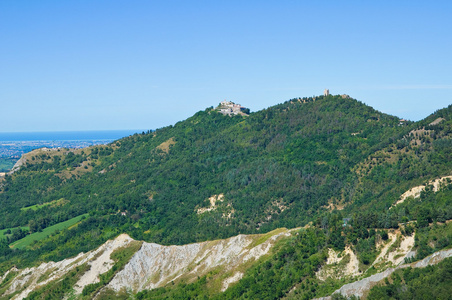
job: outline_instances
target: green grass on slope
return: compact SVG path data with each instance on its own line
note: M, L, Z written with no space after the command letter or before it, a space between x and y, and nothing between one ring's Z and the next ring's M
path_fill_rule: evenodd
M60 206L65 204L70 201L68 201L63 198L62 198L58 200L55 200L41 204L31 205L33 206L24 207L19 210L23 211L32 210L36 211L37 210L51 205L54 206Z
M79 216L78 216L63 222L50 226L46 228L41 232L37 232L29 235L15 242L10 245L11 248L18 248L22 249L28 246L35 241L38 241L44 239L58 230L64 230L77 223L84 217L88 217L88 214L84 214Z

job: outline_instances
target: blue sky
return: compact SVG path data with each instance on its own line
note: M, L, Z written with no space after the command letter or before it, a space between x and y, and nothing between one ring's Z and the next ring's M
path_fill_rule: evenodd
M418 120L452 103L452 2L446 1L128 1L105 0L51 1L1 0L0 5L0 132L29 131L134 129L153 129L173 124L225 99L237 102L256 111L292 98L322 94L326 87L333 94L347 94L381 111L412 120Z

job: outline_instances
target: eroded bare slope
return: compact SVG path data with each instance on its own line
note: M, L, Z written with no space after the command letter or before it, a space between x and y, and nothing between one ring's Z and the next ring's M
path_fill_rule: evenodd
M290 236L290 231L286 229L280 229L264 235L240 235L223 240L209 241L179 246L164 246L152 243L143 243L123 268L117 272L110 282L103 289L118 291L124 289L135 292L164 286L171 282L176 282L182 279L189 281L195 280L213 270L217 270L218 290L225 290L231 284L239 280L242 276L244 271L255 261L264 255L269 253L272 247L279 238ZM87 271L80 275L71 293L76 296L81 294L87 285L99 282L99 276L111 270L115 263L111 258L113 252L129 247L132 243L138 243L124 233L115 239L108 241L98 249L85 253L81 253L76 257L57 262L51 262L43 263L37 267L18 270L14 268L9 271L15 274L13 279L9 281L6 290L1 296L11 296L15 299L25 299L33 290L44 289L51 281L58 281L77 268L88 265ZM6 277L7 273L2 278Z

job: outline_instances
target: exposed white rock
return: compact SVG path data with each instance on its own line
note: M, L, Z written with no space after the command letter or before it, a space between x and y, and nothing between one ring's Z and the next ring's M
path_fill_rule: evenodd
M360 273L359 268L359 261L356 255L348 245L345 249L345 255L350 255L350 260L345 269L345 275L348 276L355 276L359 274Z
M0 277L0 285L6 277L7 277L10 272L18 272L18 269L15 267L12 268L7 271L1 276Z
M236 272L234 275L228 278L223 281L223 285L221 291L223 292L228 288L230 284L238 281L242 278L244 274L241 272Z
M210 241L179 246L164 246L152 243L142 243L141 248L132 257L122 270L115 275L106 288L118 291L124 288L136 292L163 286L172 281L182 278L189 281L205 275L212 270L220 267L221 275L230 272L234 274L222 281L220 286L225 289L242 277L244 273L234 270L247 262L255 260L269 253L276 240L284 236L291 236L290 230L280 229L267 234L266 239L259 235L240 235L223 240ZM88 264L91 268L82 275L73 288L76 295L81 293L86 285L99 282L99 275L104 273L111 269L114 263L110 256L115 250L129 245L134 240L125 234L121 234L115 239L107 242L95 250L85 253L81 253L75 257L56 262L46 262L36 267L19 270L13 268L0 277L1 282L12 271L19 272L8 285L5 293L0 296L7 296L19 291L12 299L24 299L35 289L43 288L52 281L60 279L78 266ZM257 244L259 239L264 239L263 243Z
M19 272L19 273L14 279L7 290L4 295L8 295L13 293L18 290L24 290L12 299L22 299L28 296L28 294L36 288L44 286L53 280L60 278L75 267L86 262L86 254L80 253L79 255L73 258L67 259L57 262L53 262L43 263L37 267L31 268L27 268ZM48 277L42 281L38 282L41 276L47 273L49 273Z
M452 176L447 176L443 177L436 179L435 180L430 182L429 184L433 185L433 190L434 192L438 192L441 186L444 185L448 185L451 180L452 180Z
M98 275L109 270L112 266L112 262L109 255L116 249L124 246L133 241L128 235L122 234L114 240L110 240L97 249L86 253L81 253L75 257L56 262L52 262L43 263L37 267L29 268L19 271L19 273L12 281L4 295L9 295L17 291L22 291L11 299L23 299L27 297L29 293L35 289L43 287L50 282L61 278L73 269L86 263L91 264L91 269L86 273L83 276L74 288L77 293L81 293L85 285L99 281ZM40 277L47 274L45 278Z
M339 263L343 258L338 256L338 254L341 254L335 251L331 248L329 248L328 251L328 256L326 264L328 265L333 264Z
M397 205L404 202L407 198L411 197L415 198L419 198L421 193L421 192L425 190L425 185L421 185L412 188L401 195L400 200L399 200L394 204Z
M403 236L397 231L388 231L389 240L385 243L381 243L379 246L379 254L374 261L371 266L377 267L397 266L404 262L405 258L414 256L414 253L411 251L414 245L414 234L411 236ZM326 263L315 273L318 279L325 280L329 277L338 279L349 276L356 276L361 274L359 267L359 262L358 258L351 248L347 246L342 253L334 251L333 249L328 249L328 257ZM397 247L392 247L398 238L401 244ZM348 260L347 264L341 263L346 256Z
M97 249L89 254L88 257L90 268L79 280L74 287L76 294L80 294L85 286L89 284L100 282L99 275L104 273L111 269L114 264L114 262L110 257L114 250L126 246L134 240L125 234L122 234L115 239L115 240L107 242Z
M333 293L339 293L346 297L356 296L361 297L375 285L382 280L387 277L391 275L394 271L398 269L410 267L415 268L420 268L436 264L449 257L452 257L452 249L445 250L439 251L429 256L418 262L407 264L401 265L395 268L390 268L384 271L385 272L378 273L358 281L344 285ZM327 300L331 299L331 295L326 297L317 298L317 300Z
M387 260L393 264L393 266L397 266L404 262L405 258L412 256L411 251L414 246L415 240L415 234L414 234L410 236L401 236L402 240L400 246L393 251L389 253L388 252Z
M282 236L290 236L289 231L285 230L275 234L259 245L252 247L252 244L255 240L257 236L247 235L240 235L223 240L218 240L179 246L163 246L151 243L143 243L142 247L131 259L120 272L118 272L106 288L111 289L117 292L126 287L134 292L138 292L145 289L151 289L163 286L170 282L182 277L190 281L206 274L210 271L220 267L226 272L234 269L246 262L253 259L255 260L268 253L278 238ZM223 282L223 287L228 286L242 277L236 274Z
M438 124L444 120L445 120L444 118L440 117L436 119L428 125L432 126L435 125L437 125Z
M425 190L426 186L425 185L421 185L412 188L401 195L400 199L392 206L395 206L404 202L407 198L411 197L415 198L419 198L421 194L421 192ZM452 176L443 176L445 177L438 178L434 180L432 180L427 184L433 186L433 190L434 192L438 192L441 186L449 184L452 179Z
M381 245L381 249L379 254L375 260L372 264L372 266L383 262L387 262L387 257L389 248L396 242L397 238L397 234L393 232L389 231L388 234L389 239L386 243Z
M27 160L26 159L25 155L22 155L20 159L16 162L12 168L8 173L8 174L12 174L20 169L21 166L25 164Z
M414 268L420 268L425 267L430 265L434 265L449 257L452 257L452 249L448 249L448 250L439 251L417 262L415 262L405 266L403 267L407 267L410 266Z
M15 164L12 168L7 174L12 174L20 170L21 167L27 163L28 159L35 155L40 154L44 152L48 152L57 151L57 150L52 148L42 147L43 148L36 149L22 155L21 157Z
M346 246L343 252L337 252L332 249L328 249L328 256L326 264L319 269L316 274L317 278L321 280L326 280L329 276L337 279L342 278L348 276L355 276L360 274L359 267L359 261L356 255L350 247L351 246ZM345 264L339 265L345 257L349 261Z
M201 248L200 244L192 244L184 246L163 246L152 243L143 243L141 248L131 259L121 272L116 275L110 283L109 286L117 291L126 286L130 287L137 290L150 289L160 286L180 276L178 271L185 270L191 262L188 258L196 256L199 252Z
M388 231L389 241L383 245L379 255L377 257L373 263L372 266L379 264L385 264L390 263L394 267L399 265L404 262L405 258L412 256L411 251L414 246L415 238L415 234L408 236L403 236L398 232ZM401 244L397 247L392 247L399 238Z
M201 214L206 212L214 210L218 207L216 207L216 202L223 202L224 200L224 194L220 194L218 195L214 195L209 198L209 200L210 206L206 208L201 208L197 209L197 214Z

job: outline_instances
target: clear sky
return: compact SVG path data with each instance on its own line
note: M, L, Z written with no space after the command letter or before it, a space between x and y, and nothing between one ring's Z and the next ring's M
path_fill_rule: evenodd
M173 124L225 99L239 103L255 111L280 103L291 98L318 95L327 87L332 94L347 94L381 111L412 120L418 120L452 103L452 1L223 1L53 0L1 0L0 8L0 132L29 131L133 129L153 129Z

